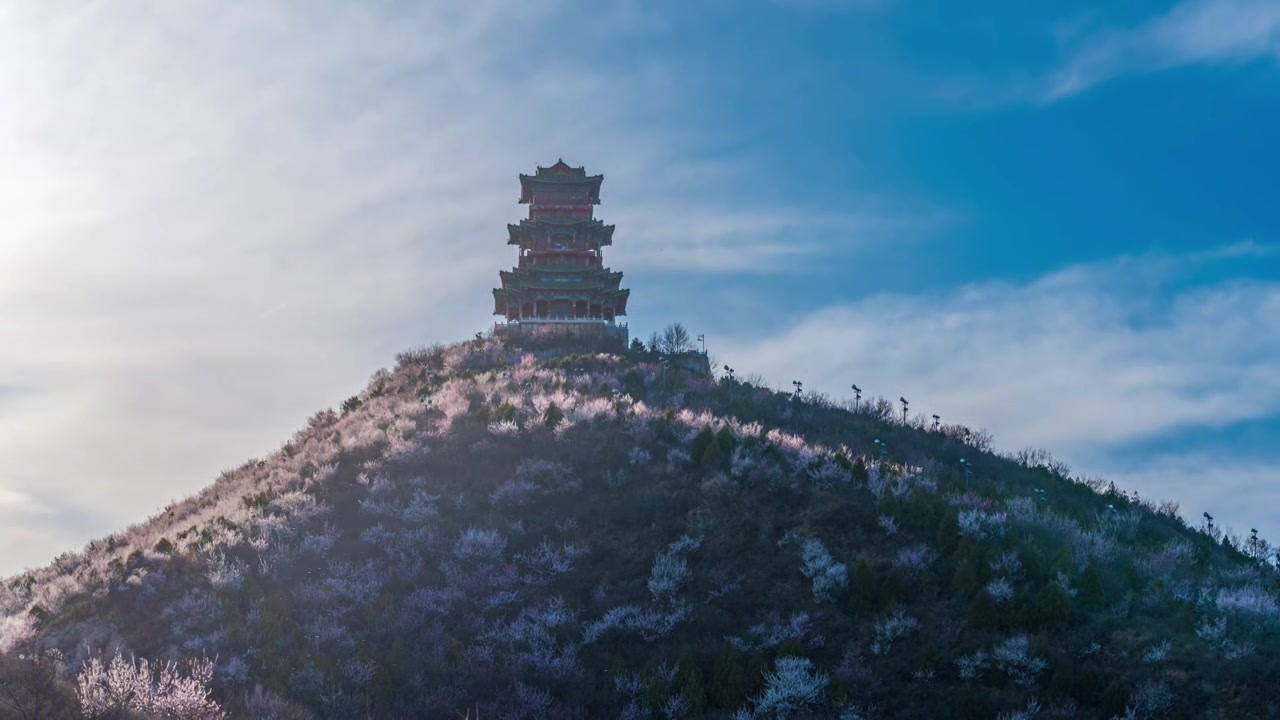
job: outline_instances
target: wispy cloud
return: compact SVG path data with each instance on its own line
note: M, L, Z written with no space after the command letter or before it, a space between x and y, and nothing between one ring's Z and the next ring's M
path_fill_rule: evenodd
M1280 283L1234 279L1189 288L1182 280L1211 263L1239 262L1274 252L1273 246L1245 243L1179 256L1147 255L1067 268L1025 284L987 282L940 293L914 296L878 296L794 318L790 328L776 335L717 342L716 352L742 372L759 372L780 387L797 378L814 391L847 398L854 382L871 395L909 398L913 411L993 431L999 448L1043 447L1087 474L1101 473L1148 496L1180 500L1185 508L1212 508L1233 525L1263 529L1270 538L1280 538L1280 524L1254 509L1264 508L1280 475L1280 466L1208 457L1206 451L1175 457L1126 457L1126 445L1191 429L1227 427L1239 422L1280 418Z
M1280 505L1280 463L1245 461L1202 452L1161 455L1126 464L1099 458L1094 470L1124 488L1138 491L1142 496L1158 500L1177 500L1182 516L1194 527L1202 523L1202 512L1209 512L1220 527L1231 528L1247 539L1250 529L1258 529L1260 536L1273 543L1280 540L1280 524L1275 517L1274 508Z
M921 207L887 206L869 199L859 208L838 212L780 206L747 208L679 207L667 215L652 213L648 208L636 207L615 214L620 228L625 228L628 242L620 246L616 255L620 264L635 268L657 268L671 272L776 274L812 271L816 264L891 241L899 246L931 236L955 219L942 210Z
M853 12L881 12L887 10L892 4L891 0L770 0L775 4L784 8L809 12L838 12L842 13Z
M0 7L0 343L0 376L25 394L0 391L0 485L11 498L34 497L33 488L74 500L51 522L22 531L0 520L0 573L37 562L128 522L211 481L218 471L276 447L314 411L351 394L399 348L469 335L489 324L489 289L512 260L503 227L520 216L514 175L559 157L607 174L605 218L620 225L614 263L708 272L751 272L795 251L778 243L835 229L857 233L882 221L880 211L808 215L787 204L757 205L750 224L728 219L741 207L750 158L719 164L699 151L704 144L722 147L731 129L702 127L688 109L700 82L674 53L629 58L625 65L590 54L615 33L663 32L664 24L635 5L582 8L554 1L360 4L325 2L160 4L128 0L57 6L34 1ZM723 196L703 205L688 200L711 175ZM719 250L731 237L748 249L727 266Z
M1168 11L1133 28L1124 29L1110 28L1084 34L1076 38L1064 63L1049 76L1041 100L1049 102L1081 92L1115 77L1161 70L1186 65L1249 61L1263 58L1280 59L1280 5L1272 0L1185 0Z
M1190 426L1216 426L1280 414L1280 283L1234 281L1192 289L1171 287L1172 280L1204 258L1147 256L1068 268L1024 285L985 283L927 296L879 296L796 319L792 328L775 337L736 341L723 351L739 367L779 379L799 378L815 390L846 396L848 383L858 383L869 392L912 399L917 410L990 428L1003 446L1039 445L1066 455L1115 446Z

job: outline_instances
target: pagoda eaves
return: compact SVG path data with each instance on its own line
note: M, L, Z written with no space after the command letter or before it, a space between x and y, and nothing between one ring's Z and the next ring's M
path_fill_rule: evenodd
M611 245L614 228L593 217L593 205L598 204L603 175L588 176L584 168L574 168L559 160L554 166L537 168L536 175L519 175L522 192L519 202L530 206L528 218L508 226L508 244L519 246L519 264L513 270L500 272L501 287L494 289L494 314L505 316L507 328L543 327L566 332L596 332L625 339L626 327L615 324L618 317L626 314L629 291L621 287L622 274L603 267L602 248Z

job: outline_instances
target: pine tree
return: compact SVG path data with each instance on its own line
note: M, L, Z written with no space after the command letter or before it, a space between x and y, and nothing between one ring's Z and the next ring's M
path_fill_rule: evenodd
M1044 585L1038 594L1035 601L1035 616L1037 623L1042 627L1053 629L1059 629L1066 625L1070 619L1071 613L1069 598L1055 583L1050 582Z
M1100 573L1094 563L1090 562L1086 566L1081 575L1077 587L1077 598L1081 605L1088 609L1097 609L1103 607L1105 600L1105 591Z
M866 485L869 481L869 472L863 458L860 456L854 460L852 472L853 477L856 482L862 485Z
M713 447L716 439L713 431L709 425L704 425L702 429L697 433L690 443L689 452L690 456L695 463L700 462L710 447Z
M946 511L938 524L935 541L938 549L943 557L951 557L958 547L959 542L957 514L952 511Z
M976 629L990 630L996 627L998 623L998 609L991 597L985 592L979 592L974 597L970 605L968 616L970 624Z
M716 435L716 444L723 453L727 456L736 448L737 441L729 427L725 424Z
M677 690L683 697L690 713L696 716L703 713L707 704L707 694L703 686L701 670L687 649L682 655L678 663L675 685Z
M740 652L727 644L713 666L710 698L716 707L731 710L739 707L747 700L748 690L745 662Z
M553 402L548 405L543 415L543 422L547 428L554 429L564 418L564 412Z
M853 588L850 594L849 613L855 617L869 613L877 609L879 596L877 579L874 572L865 558L860 558L854 570Z

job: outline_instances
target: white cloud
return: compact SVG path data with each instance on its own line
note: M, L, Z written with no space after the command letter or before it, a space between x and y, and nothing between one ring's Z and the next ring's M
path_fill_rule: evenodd
M689 109L700 81L672 55L636 56L621 67L591 55L617 33L659 32L665 25L636 5L589 9L549 0L448 3L160 3L103 1L56 5L31 1L0 6L0 340L0 488L13 495L67 498L51 520L0 524L0 573L35 563L133 521L210 482L218 471L279 446L311 413L352 393L398 349L468 335L491 323L489 289L515 257L505 243L505 224L520 218L515 175L561 157L607 175L601 216L619 226L613 264L723 272L774 261L780 236L822 228L852 231L881 221L858 210L809 218L787 206L756 205L750 225L727 225L715 207L732 216L742 205L741 181L755 170L748 159L729 164L705 161L697 149L725 141L730 129L698 127ZM751 251L727 268L705 258L728 234ZM713 176L722 196L700 204L688 201ZM687 251L667 237L691 228L694 245ZM633 245L628 220L648 243Z
M743 372L760 372L784 385L795 377L814 390L844 397L851 382L892 399L904 394L917 412L940 414L945 420L990 428L1002 447L1042 446L1065 458L1157 436L1182 427L1217 426L1280 413L1280 284L1238 281L1191 289L1170 287L1181 274L1215 253L1228 258L1245 250L1243 245L1185 258L1150 256L1068 268L1024 285L985 283L927 296L878 296L796 318L791 328L775 337L739 339L717 349Z
M1084 35L1071 51L1066 61L1049 76L1043 100L1052 101L1077 93L1118 76L1156 71L1186 65L1250 61L1263 58L1280 58L1280 5L1272 0L1185 0L1167 12L1131 29L1108 29Z
M1257 529L1261 537L1273 543L1280 542L1280 522L1273 510L1280 504L1280 464L1241 460L1200 452L1163 455L1127 463L1101 460L1100 474L1123 488L1137 491L1144 497L1159 500L1177 500L1182 515L1192 527L1202 525L1202 512L1210 512L1218 526L1233 529L1244 538L1248 538L1250 529Z
M1272 541L1280 541L1280 523L1268 514L1280 484L1280 465L1201 450L1175 455L1129 452L1134 443L1196 428L1214 428L1280 416L1280 283L1233 280L1192 288L1178 282L1207 264L1270 256L1276 247L1242 243L1177 257L1153 255L1072 267L1021 285L990 282L927 295L874 297L795 318L791 328L774 336L717 342L716 353L743 374L761 373L775 386L789 389L791 379L803 380L806 390L850 398L850 384L859 384L866 397L908 398L915 413L993 431L998 448L1043 447L1081 473L1102 476L1147 497L1178 500L1191 521L1204 509L1243 533L1253 526Z
M782 208L706 208L670 206L668 213L655 213L640 205L615 213L620 233L625 227L627 240L615 255L620 265L631 268L656 268L675 272L780 274L809 270L837 255L854 252L892 239L900 246L924 236L951 220L945 213L917 208L887 207L869 200L862 206L842 213Z

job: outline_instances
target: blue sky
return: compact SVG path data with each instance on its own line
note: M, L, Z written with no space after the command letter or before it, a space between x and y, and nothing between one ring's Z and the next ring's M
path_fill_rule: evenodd
M210 482L219 471L275 449L317 409L339 403L403 347L467 337L490 324L490 288L513 261L503 227L521 216L516 175L560 158L606 176L598 215L618 227L608 264L625 272L636 336L678 319L708 338L713 356L785 388L792 379L837 396L856 381L867 393L912 399L912 410L992 430L1001 449L1043 446L1084 474L1106 476L1149 497L1177 499L1191 518L1209 509L1219 522L1280 540L1280 442L1280 155L1280 3L1249 0L1074 4L844 0L661 2L277 3L160 5L142 2L9 3L0 15L0 386L0 573L21 569L135 521Z

